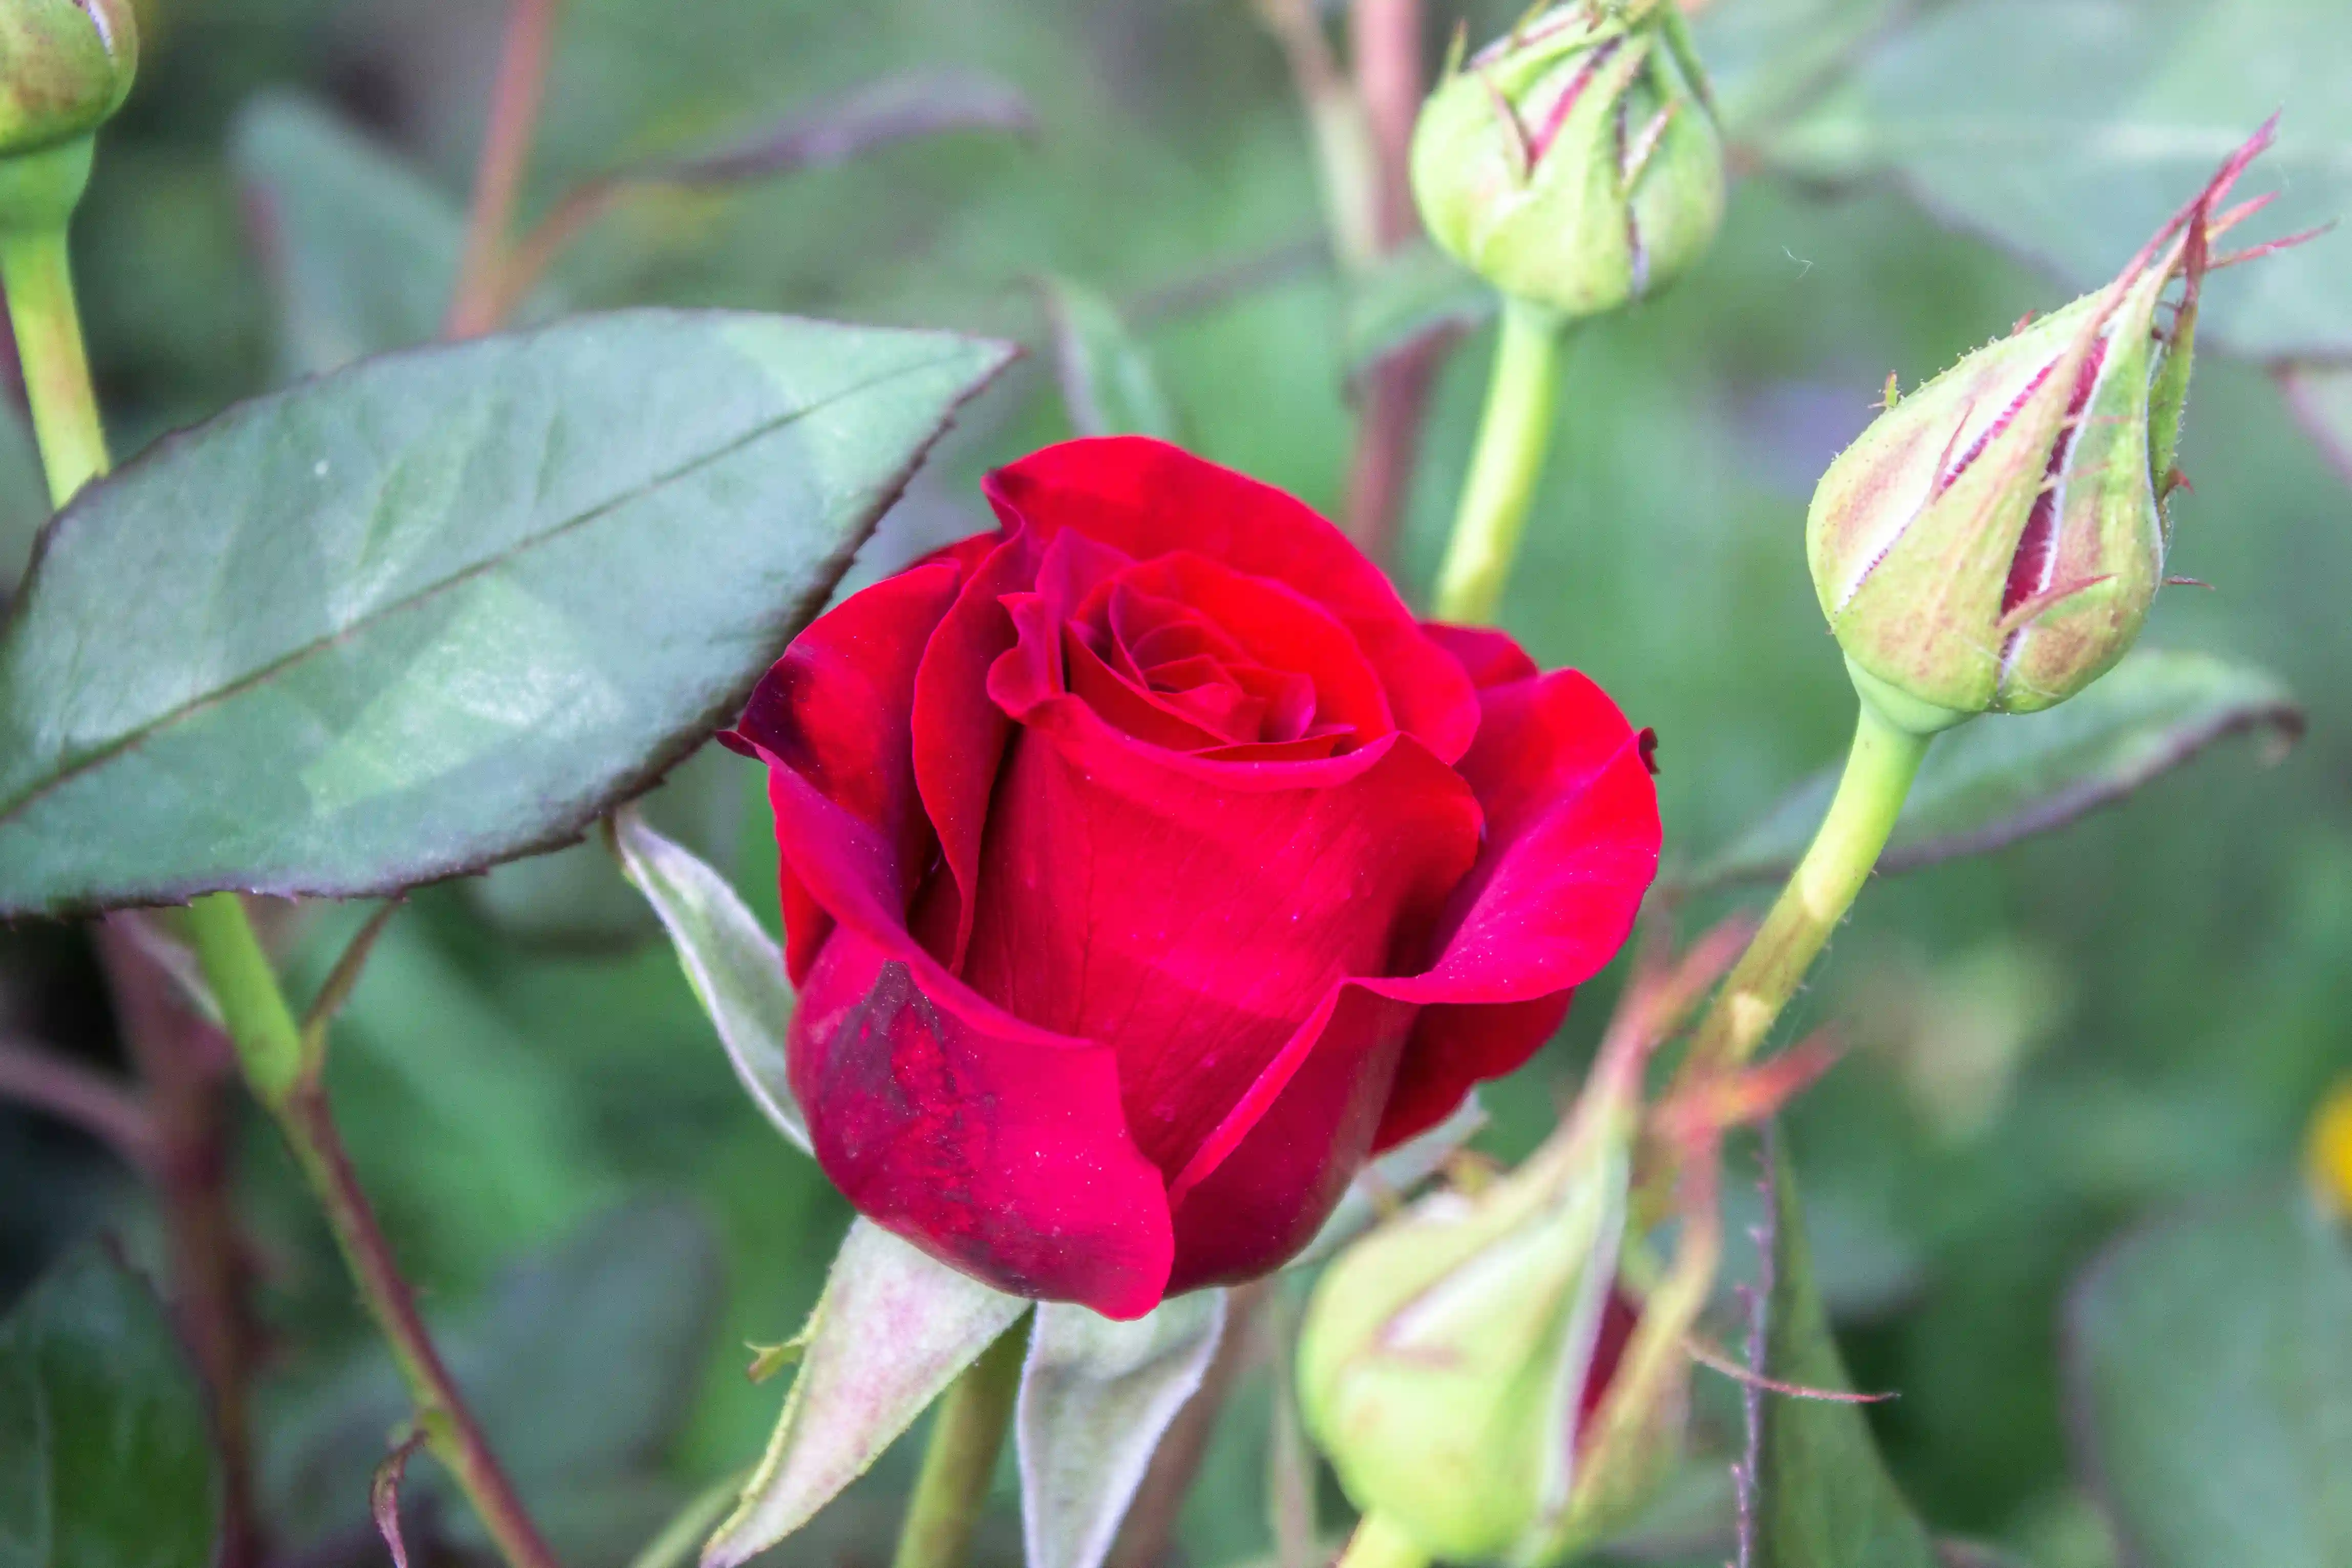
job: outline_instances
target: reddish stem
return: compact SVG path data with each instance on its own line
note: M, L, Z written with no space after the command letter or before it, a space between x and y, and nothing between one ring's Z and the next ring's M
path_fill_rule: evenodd
M214 1026L194 1015L133 923L143 917L127 911L104 918L93 931L122 1035L144 1087L152 1172L163 1217L174 1315L210 1394L225 1479L218 1568L247 1568L262 1561L266 1548L253 1488L248 1379L254 1358L254 1332L247 1304L244 1255L230 1199L231 1141L227 1078L235 1060L226 1039Z
M1436 377L1459 334L1444 331L1412 343L1371 367L1364 377L1358 430L1349 467L1343 515L1348 533L1376 561L1388 563L1416 467L1428 401ZM1423 0L1354 0L1350 15L1350 40L1357 87L1370 127L1377 181L1373 199L1377 239L1382 250L1391 252L1419 236L1420 225L1410 182L1410 146L1426 87Z
M558 0L512 0L491 100L456 288L443 330L444 338L455 340L478 335L497 326L517 201L542 104Z

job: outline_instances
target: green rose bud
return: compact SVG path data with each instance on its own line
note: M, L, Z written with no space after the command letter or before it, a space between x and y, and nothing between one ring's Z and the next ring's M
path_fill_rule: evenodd
M124 102L135 74L138 41L129 0L0 0L0 230L32 232L63 229L86 185L93 155L92 133Z
M0 156L16 156L87 135L112 115L129 94L137 66L137 38L130 0L0 0Z
M1673 0L1573 0L1536 16L1449 75L1422 110L1412 147L1412 177L1423 221L1437 243L1507 295L1576 317L1605 312L1651 293L1686 271L1707 248L1720 223L1726 200L1722 145L1706 102L1707 90Z
M2198 297L2211 237L2260 204L2217 216L2216 205L2272 133L2266 126L2110 285L1979 350L1916 392L1890 398L1886 411L1825 472L1809 513L1806 546L1818 595L1861 690L1891 721L1924 734L1983 711L2032 712L2066 700L2112 668L2137 640L2165 574L2173 458L2188 388ZM2188 281L2168 333L2158 331L2158 302L2175 277Z
M1630 1390L1617 1373L1633 1363L1627 1343L1658 1326L1641 1321L1617 1289L1619 1252L1625 1228L1638 1079L1597 1079L1577 1115L1520 1169L1475 1192L1440 1191L1345 1251L1319 1280L1301 1334L1299 1391L1307 1425L1358 1507L1433 1558L1450 1563L1551 1563L1620 1527L1653 1497L1680 1442L1686 1359L1643 1357L1664 1373Z

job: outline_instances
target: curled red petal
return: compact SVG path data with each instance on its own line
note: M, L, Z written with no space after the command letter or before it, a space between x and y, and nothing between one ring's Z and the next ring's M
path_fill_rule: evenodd
M1384 574L1334 526L1288 494L1160 441L1138 436L1075 440L1041 450L988 476L983 489L1008 530L1024 526L1044 538L1066 527L1143 560L1185 550L1210 557L1238 572L1275 579L1328 608L1353 635L1381 681L1397 724L1448 763L1464 754L1478 724L1475 697L1455 660L1431 658L1431 644Z
M954 907L940 921L946 931L943 957L951 968L960 968L971 931L973 899L991 793L1013 722L986 694L991 668L1017 642L1014 622L1003 599L1033 587L1040 553L1032 540L1015 531L967 570L956 599L943 615L921 658L915 686L910 731L914 774L922 803L938 838L947 879L941 890Z
M1400 948L1422 952L1446 898L1476 855L1478 810L1463 781L1416 742L1400 734L1344 757L1292 763L1223 763L1157 750L1120 732L1067 695L1033 710L1003 768L981 877L982 905L964 974L975 989L1010 1012L1060 1032L1101 1041L1118 1050L1128 1119L1140 1148L1181 1186L1201 1180L1264 1112L1312 1042L1299 1028L1350 974L1394 973Z
M1601 690L1580 673L1566 671L1486 689L1483 728L1460 768L1486 814L1487 834L1477 865L1451 900L1439 958L1424 973L1378 988L1428 1008L1406 1052L1376 1146L1385 1148L1444 1119L1474 1082L1515 1069L1539 1047L1564 1015L1572 988L1602 968L1623 944L1655 872L1662 837L1656 798L1640 736Z
M1427 621L1423 627L1425 636L1457 659L1475 688L1483 689L1533 678L1540 672L1538 666L1513 637L1498 629Z
M935 839L918 794L909 737L917 671L927 643L956 595L961 569L950 561L917 566L856 594L805 628L756 687L738 729L720 737L731 748L797 774L813 793L869 830L885 903L894 897L903 914L932 858ZM832 916L801 882L787 856L781 869L788 971L796 984L804 975L832 927ZM776 804L779 839L797 831L785 808L797 795Z
M1110 1050L1081 1041L1052 1039L999 1012L932 964L928 972L845 926L832 935L801 994L790 1037L791 1079L808 1113L814 1152L828 1175L860 1212L950 1265L1012 1294L1082 1303L1112 1319L1137 1319L1160 1303L1169 1277L1173 1244L1165 1190L1157 1170L1134 1149L1120 1111L1117 1064Z
M1219 1161L1174 1201L1175 1253L1170 1293L1261 1276L1299 1253L1320 1229L1370 1152L1405 1042L1412 1033L1416 1008L1350 984L1336 987L1303 1035L1305 1048L1300 1060Z

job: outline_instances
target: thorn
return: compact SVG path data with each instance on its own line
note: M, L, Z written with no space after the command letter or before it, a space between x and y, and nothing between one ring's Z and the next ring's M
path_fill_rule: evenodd
M1900 400L1899 373L1890 370L1885 384L1881 401L1872 406L1875 411L1892 410Z
M2176 465L2165 475L2161 487L2160 500L2168 500L2175 490L2183 490L2192 495L2196 493L2193 485L2181 468Z
M1459 17L1450 38L1439 80L1447 82L1461 72L1467 51L1468 38L1468 17Z
M2014 336L2022 332L2035 321L2037 312L2029 310L2013 324L2010 335Z
M1773 1380L1749 1369L1694 1334L1685 1334L1684 1347L1695 1362L1745 1385L1795 1398L1853 1405L1882 1403L1898 1397L1895 1392L1870 1394L1831 1390Z
M804 1330L803 1334L777 1344L766 1345L747 1342L745 1348L753 1352L753 1359L747 1370L747 1378L755 1384L766 1382L787 1367L802 1361L807 1348L808 1337Z

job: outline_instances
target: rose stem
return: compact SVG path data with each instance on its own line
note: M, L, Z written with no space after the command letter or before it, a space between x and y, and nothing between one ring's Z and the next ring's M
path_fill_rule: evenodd
M1543 307L1506 297L1503 303L1499 338L1477 440L1438 581L1433 611L1439 620L1465 624L1489 624L1494 620L1513 566L1550 437L1561 328L1559 317Z
M1730 1068L1744 1062L1757 1048L1864 885L1893 830L1931 739L1893 724L1866 699L1861 701L1853 747L1826 817L1759 929L1717 994L1693 1042L1685 1071Z
M1428 1568L1431 1559L1407 1536L1376 1512L1363 1516L1334 1568Z
M541 108L558 0L511 0L475 184L457 279L441 334L445 339L464 340L493 330L509 294L504 279L517 201Z
M182 996L140 930L143 915L125 910L103 917L94 933L120 1029L143 1087L151 1136L152 1174L163 1216L175 1318L210 1391L224 1479L218 1568L252 1568L268 1557L251 1474L251 1413L247 1386L257 1346L246 1297L247 1260L229 1190L235 1140L228 1081L234 1057L226 1039Z
M366 1307L385 1337L415 1407L415 1420L428 1448L455 1477L510 1568L556 1568L556 1560L540 1535L449 1376L416 1310L413 1291L398 1268L332 1120L323 1081L323 1035L299 1027L241 902L233 893L200 897L190 906L189 923L203 969L220 1005L249 1086L276 1120L321 1206Z
M893 1568L959 1568L968 1558L971 1536L982 1511L1015 1404L1027 1342L1028 1315L997 1339L949 1388L936 1412L917 1484L908 1502L893 1561Z
M558 1568L471 1417L435 1350L341 1142L321 1084L323 1034L299 1029L237 894L221 891L194 900L187 916L200 962L219 1005L247 1081L278 1122L323 1208L368 1310L391 1345L432 1450L457 1480L511 1568ZM52 500L60 510L85 483L110 468L75 304L63 222L52 227L0 231L0 270Z
M1430 332L1366 368L1343 511L1346 530L1366 553L1385 566L1392 554L1399 522L1417 467L1428 400L1438 373L1458 340L1459 331L1449 327ZM1422 234L1409 174L1410 143L1427 86L1423 45L1424 14L1422 0L1353 0L1349 15L1355 84L1370 126L1375 175L1374 237L1381 253L1391 254Z

